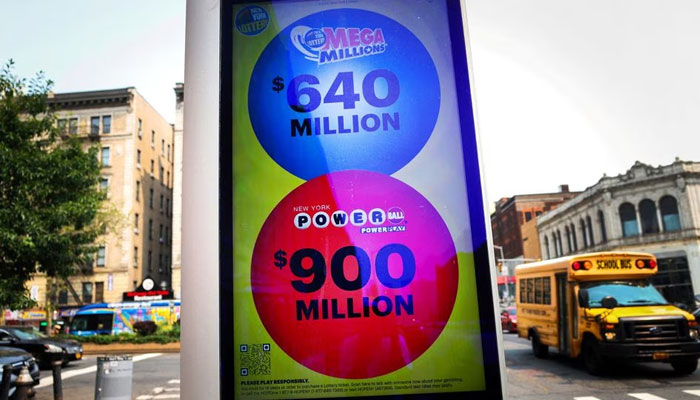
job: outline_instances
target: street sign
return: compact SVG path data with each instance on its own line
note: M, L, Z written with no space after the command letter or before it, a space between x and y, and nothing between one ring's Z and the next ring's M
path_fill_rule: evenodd
M494 279L487 249L485 215L468 70L463 2L456 0L407 0L303 1L223 2L221 22L220 227L220 288L221 398L310 398L418 395L439 398L469 393L470 398L503 399L502 365L494 307Z

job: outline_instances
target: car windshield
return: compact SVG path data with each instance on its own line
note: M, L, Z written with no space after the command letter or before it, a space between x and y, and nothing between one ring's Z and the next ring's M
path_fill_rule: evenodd
M22 340L35 340L43 338L44 336L37 332L31 331L32 330L18 329L10 329L10 332L19 339Z
M588 290L589 303L589 307L602 307L602 302L603 298L610 296L614 297L619 306L661 305L669 304L665 298L660 294L656 288L647 281L643 280L610 282L612 281L590 283L580 285Z

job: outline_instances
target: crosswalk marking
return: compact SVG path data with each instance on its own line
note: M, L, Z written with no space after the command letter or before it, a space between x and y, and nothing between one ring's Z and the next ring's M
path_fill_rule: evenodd
M178 379L173 379L168 381L168 384L180 384L180 380Z
M685 393L700 397L700 390L684 390Z
M162 386L156 387L152 389L152 394L139 395L135 400L155 400L176 399L180 399L180 387L179 389L180 380L176 379L168 380L168 385L179 385L176 387L168 387Z
M647 393L628 393L629 396L636 398L640 400L665 400L667 399Z

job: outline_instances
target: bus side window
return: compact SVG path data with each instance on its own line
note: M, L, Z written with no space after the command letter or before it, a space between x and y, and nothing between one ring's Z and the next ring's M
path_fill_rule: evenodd
M543 278L543 286L544 304L549 305L551 304L551 288L550 277L547 277Z
M528 291L527 302L531 304L535 304L535 301L534 280L531 278L527 280L527 293Z
M526 283L526 279L520 279L519 285L520 295L520 302L522 303L526 303L527 296Z
M543 278L535 278L535 303L538 304L543 304Z

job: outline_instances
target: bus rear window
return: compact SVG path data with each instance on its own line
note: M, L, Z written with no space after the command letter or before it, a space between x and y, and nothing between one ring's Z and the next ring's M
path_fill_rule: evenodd
M80 331L103 331L101 330L112 331L112 326L113 314L102 314L80 315L75 316L71 324L71 332Z

